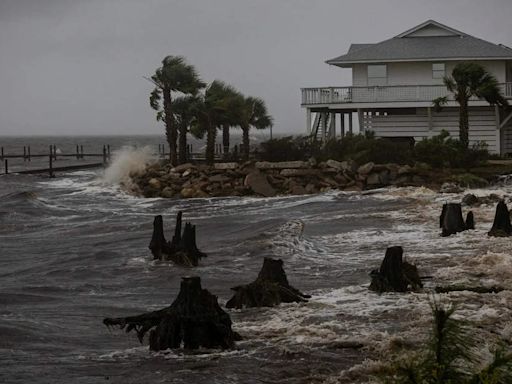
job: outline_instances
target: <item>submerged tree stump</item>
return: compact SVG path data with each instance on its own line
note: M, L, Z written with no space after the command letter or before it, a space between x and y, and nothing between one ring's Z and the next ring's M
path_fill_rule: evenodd
M170 260L180 265L187 266L197 266L200 259L208 255L198 250L196 243L196 227L186 222L182 235L182 211L177 213L175 232L171 242L166 241L163 228L163 219L161 215L155 216L153 226L153 233L149 248L153 255L154 259L163 260Z
M141 343L145 334L149 331L149 341L150 349L154 351L169 349L176 349L182 347L186 349L196 349L200 347L209 348L230 348L234 346L234 342L240 339L239 335L231 329L232 323L228 314L222 310L217 301L217 297L209 293L206 289L202 289L199 277L187 277L182 279L180 291L176 299L169 307L156 311L130 317L118 318L106 318L102 321L107 327L116 326L129 332L134 328Z
M440 218L440 227L442 230L441 236L445 237L460 232L470 229L474 229L474 217L472 211L468 212L467 217L465 222L463 218L461 204L459 203L446 203L443 205L442 212Z
M283 266L283 261L277 259L265 258L261 269L256 280L249 284L232 288L235 292L234 296L227 302L226 307L229 308L258 307L272 307L281 303L302 302L306 302L310 296L304 294L289 284Z
M488 236L500 237L504 237L512 235L512 228L509 211L506 205L503 200L497 203L495 216L493 224L491 230L488 232Z
M380 293L392 291L393 292L406 292L409 286L415 290L421 288L422 284L416 266L402 260L403 250L401 246L395 246L387 248L385 256L379 270L374 270L370 273L371 279L371 283L369 289Z

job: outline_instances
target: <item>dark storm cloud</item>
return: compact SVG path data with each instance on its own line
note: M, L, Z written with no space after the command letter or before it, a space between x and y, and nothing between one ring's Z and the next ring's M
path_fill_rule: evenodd
M300 86L350 85L350 71L325 65L324 60L344 53L351 42L375 42L395 35L430 18L491 41L512 45L509 22L512 11L512 2L508 0L483 1L463 0L444 1L378 0L323 1L283 0L217 0L213 1L129 0L0 0L0 134L48 134L159 133L163 128L155 122L147 100L152 85L142 78L150 74L167 54L184 55L200 72L205 81L219 78L232 84L247 94L264 97L275 119L275 131L303 133L304 114L300 107Z

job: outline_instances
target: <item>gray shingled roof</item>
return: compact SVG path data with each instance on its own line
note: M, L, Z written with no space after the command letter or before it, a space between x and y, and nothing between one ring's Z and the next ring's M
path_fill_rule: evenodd
M352 44L349 50L346 54L327 61L328 64L343 66L349 66L354 63L398 61L404 60L463 59L512 59L512 49L504 46L491 43L474 37L469 35L459 36L419 37L396 37L374 44Z

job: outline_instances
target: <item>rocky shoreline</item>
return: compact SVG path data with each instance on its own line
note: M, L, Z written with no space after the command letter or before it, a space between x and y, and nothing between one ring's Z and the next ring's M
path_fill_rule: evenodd
M196 198L234 196L256 196L271 197L279 195L296 195L313 194L330 190L359 191L389 186L426 186L448 192L450 188L458 188L456 182L451 185L445 181L453 181L453 176L439 171L434 171L420 164L414 167L408 165L367 163L359 165L353 161L344 161L340 162L333 160L318 163L314 160L306 161L226 163L217 163L213 166L188 163L173 167L167 162L161 162L150 165L142 172L130 174L130 183L125 183L125 187L135 194L147 197L182 198ZM472 180L481 186L488 184L485 179L471 175Z

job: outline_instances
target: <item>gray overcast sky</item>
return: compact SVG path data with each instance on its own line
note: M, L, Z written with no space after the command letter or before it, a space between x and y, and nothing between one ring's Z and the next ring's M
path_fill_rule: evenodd
M512 0L234 0L0 0L0 135L65 134L128 134L161 133L164 128L156 121L147 101L152 85L142 77L152 73L166 55L183 55L196 67L205 81L209 82L217 78L232 84L246 94L263 97L275 119L275 131L304 133L305 114L300 108L300 86L350 85L350 70L327 66L323 61L346 52L350 43L377 42L393 36L428 19L433 19L483 39L512 46Z

